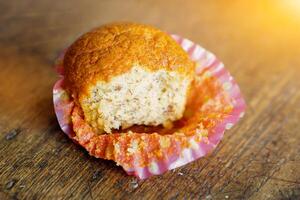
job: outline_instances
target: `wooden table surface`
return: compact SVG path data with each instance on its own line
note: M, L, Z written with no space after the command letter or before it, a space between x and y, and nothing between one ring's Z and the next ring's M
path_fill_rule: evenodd
M258 0L240 1L236 0L188 1L131 0L127 1L49 1L22 1L0 1L0 174L0 199L300 199L300 14L300 3L291 4L292 0ZM66 137L60 129L53 110L52 89L54 83L58 78L53 69L54 60L58 53L81 34L96 26L109 22L121 20L149 23L172 33L177 33L198 43L213 52L220 58L239 84L248 106L245 117L232 129L226 132L224 139L210 155L173 171L142 181L126 175L124 171L112 162L94 158Z

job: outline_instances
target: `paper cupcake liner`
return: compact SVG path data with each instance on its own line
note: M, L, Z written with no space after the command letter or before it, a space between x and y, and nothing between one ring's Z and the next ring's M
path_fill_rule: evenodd
M194 97L198 103L193 103L198 106L190 108L192 115L184 117L180 122L182 125L172 133L164 134L160 132L148 133L136 133L131 131L120 133L97 135L88 124L84 121L81 110L77 108L63 86L64 79L63 74L62 60L64 52L59 56L56 65L56 70L60 74L60 78L54 86L53 91L54 108L60 127L69 137L82 146L93 156L106 159L113 160L125 170L129 175L133 175L141 179L147 178L153 175L158 175L175 168L182 166L199 158L204 156L215 148L222 138L226 129L230 129L244 114L245 108L245 103L238 86L224 66L213 54L189 40L176 35L171 35L177 42L189 55L191 59L197 63L195 70L197 77ZM194 106L192 102L189 106Z

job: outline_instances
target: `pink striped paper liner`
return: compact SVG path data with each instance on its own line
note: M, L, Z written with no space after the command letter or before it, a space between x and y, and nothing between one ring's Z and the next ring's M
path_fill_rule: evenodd
M174 39L189 55L192 60L198 63L195 70L196 74L200 74L204 69L211 74L209 75L216 77L218 81L222 84L223 88L229 95L232 100L233 108L229 115L215 126L210 132L207 138L203 138L200 142L195 142L193 136L187 139L193 144L193 147L182 149L177 149L182 153L179 155L166 155L165 159L161 161L154 161L148 166L144 167L140 167L134 164L134 168L127 168L123 166L124 170L130 175L133 175L141 179L145 179L153 175L158 175L164 173L165 171L177 168L204 156L213 150L221 140L225 131L231 128L244 114L246 106L238 86L231 75L224 67L223 63L218 60L215 55L189 40L173 34L171 35ZM64 52L59 57L55 67L60 76L60 80L57 81L53 89L53 98L55 111L60 127L70 138L74 140L75 133L73 132L71 120L71 112L74 105L72 100L62 86L63 80L63 73L62 60Z

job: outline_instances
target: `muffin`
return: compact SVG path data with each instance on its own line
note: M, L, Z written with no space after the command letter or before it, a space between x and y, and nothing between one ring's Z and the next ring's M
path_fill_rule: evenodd
M180 119L183 115L192 81L193 81L195 64L189 58L187 54L170 36L156 28L147 25L132 23L114 23L102 26L91 31L83 35L72 44L66 51L63 61L65 80L65 87L74 100L76 106L82 110L85 121L99 134L106 133L111 133L117 129L125 129L134 125L156 126L161 125L168 127L174 121Z

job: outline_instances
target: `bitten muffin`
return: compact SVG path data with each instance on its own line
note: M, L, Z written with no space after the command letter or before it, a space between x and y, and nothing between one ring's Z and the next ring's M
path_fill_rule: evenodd
M65 77L65 87L75 100L77 106L79 106L83 112L85 121L89 123L98 133L111 133L113 129L124 129L134 125L146 125L153 126L162 125L167 126L171 122L181 118L185 109L188 94L194 75L194 63L189 58L186 52L167 34L151 26L133 23L115 23L102 26L91 31L83 35L70 46L66 52L63 62Z

